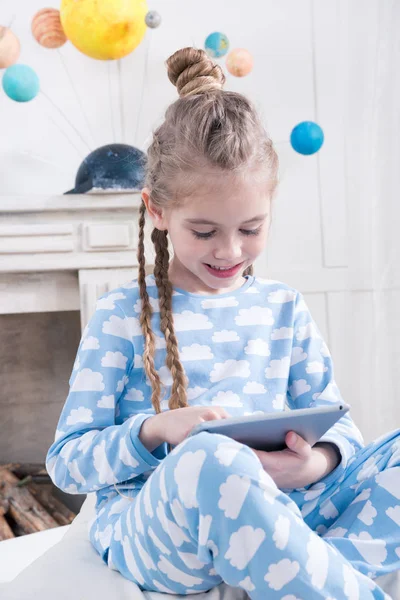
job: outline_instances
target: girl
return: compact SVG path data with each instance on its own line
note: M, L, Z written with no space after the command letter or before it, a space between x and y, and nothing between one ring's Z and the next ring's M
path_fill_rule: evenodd
M211 589L223 581L247 591L251 599L380 599L386 596L373 581L374 577L400 568L400 435L393 433L364 448L362 438L349 416L344 416L313 449L292 431L287 437L287 449L280 452L255 451L225 437L206 433L185 438L198 422L242 414L300 408L342 401L334 379L330 355L299 292L277 281L256 279L251 267L266 245L278 165L277 155L250 102L240 94L223 91L224 75L203 51L185 47L167 59L168 77L177 88L181 98L168 108L164 123L156 130L148 154L147 179L142 194L138 248L139 278L102 297L81 341L70 384L70 390L46 464L54 483L68 493L97 492L96 515L90 527L90 540L107 565L138 584L141 589L188 595ZM153 223L152 239L156 252L154 275L145 276L144 230L146 213ZM170 261L167 234L171 238L174 254Z

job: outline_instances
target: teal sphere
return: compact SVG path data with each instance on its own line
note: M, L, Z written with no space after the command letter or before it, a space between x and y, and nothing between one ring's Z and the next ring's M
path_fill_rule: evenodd
M34 70L29 66L21 64L14 64L5 71L2 81L2 85L5 92L9 98L17 102L28 102L35 98L39 92L40 86L39 78Z
M294 127L291 133L290 141L294 150L299 153L305 155L311 155L319 151L324 141L324 134L322 128L317 123L310 121L304 121Z
M209 34L205 41L205 49L208 55L213 58L219 58L223 56L228 52L229 46L229 41L226 35L220 32L216 32Z

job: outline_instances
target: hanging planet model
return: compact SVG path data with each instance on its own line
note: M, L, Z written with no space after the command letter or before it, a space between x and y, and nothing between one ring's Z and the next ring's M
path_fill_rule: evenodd
M205 43L205 50L210 57L215 58L219 58L223 56L228 52L229 46L229 41L226 35L220 32L214 32L207 36Z
M17 102L28 102L35 98L39 92L40 88L40 84L39 79L36 73L30 66L22 64L14 64L5 71L2 81L3 88L7 96L11 99Z
M107 2L98 2L98 0L62 0L60 9L62 27L68 39L76 48L89 57L101 60L112 60L119 59L131 53L141 42L147 29L145 19L148 9L146 0L107 0Z
M154 11L150 11L146 14L145 21L146 25L150 28L154 29L159 27L161 23L161 18L160 14L156 11L152 10Z
M146 154L132 145L113 143L98 148L90 153L81 164L76 175L75 187L64 194L78 194L91 193L97 194L124 193L138 191L142 189L144 183L146 162Z
M0 26L0 69L5 69L16 63L19 58L20 54L20 44L19 40L15 34L7 27Z
M31 24L32 33L37 42L42 46L49 49L55 49L61 47L68 41L62 27L60 17L60 13L57 9L49 8L44 8L36 13Z
M251 71L253 67L254 63L253 57L248 50L240 48L231 51L228 55L226 61L227 70L233 75L237 77L242 77L248 75Z
M305 155L311 155L319 151L324 141L324 134L322 128L317 123L310 121L304 121L294 127L291 133L290 142L294 150L299 153Z

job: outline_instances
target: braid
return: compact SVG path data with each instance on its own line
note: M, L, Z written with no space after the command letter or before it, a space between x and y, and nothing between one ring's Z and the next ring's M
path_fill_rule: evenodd
M246 275L252 276L254 272L253 265L249 265L249 267L247 267L243 273L243 276L248 276Z
M140 322L144 338L144 346L143 359L144 369L147 376L151 383L152 389L151 401L156 413L161 412L160 402L161 390L161 385L160 378L155 368L154 362L155 346L154 335L151 326L151 317L153 312L147 291L145 277L146 277L145 268L144 236L145 216L146 208L143 201L140 208L139 221L139 236L137 257L139 266L138 279L142 309L140 315Z
M186 385L186 378L184 370L179 357L178 344L175 333L174 328L172 312L172 286L168 278L169 257L167 231L161 231L154 228L151 238L155 247L156 254L155 263L154 274L158 290L160 309L160 327L165 336L167 351L166 360L166 364L171 373L173 382L172 383L171 396L169 402L170 409L180 408L188 406L187 402Z

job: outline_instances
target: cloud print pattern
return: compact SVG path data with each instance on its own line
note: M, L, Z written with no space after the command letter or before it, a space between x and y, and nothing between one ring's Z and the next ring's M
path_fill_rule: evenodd
M392 569L400 554L400 539L387 540L380 520L393 524L399 519L398 502L392 500L400 490L398 478L390 477L396 493L385 480L378 484L370 479L384 474L389 458L388 441L383 444L379 460L363 444L361 435L347 414L322 439L336 445L341 455L341 463L330 475L307 489L278 491L266 474L260 476L261 465L251 451L223 437L225 447L214 447L216 440L197 436L196 441L186 441L168 456L165 443L151 453L140 443L139 432L143 421L153 415L150 386L143 369L144 343L139 320L141 305L136 280L99 299L95 313L83 334L70 381L70 391L58 423L55 439L47 455L47 468L55 484L69 493L97 492L96 517L91 525L90 538L105 562L146 589L184 593L213 587L223 579L248 591L251 598L265 597L265 589L274 598L312 597L308 582L323 575L313 575L313 555L326 556L327 581L345 577L350 598L380 598L369 578L356 574L351 564L369 576ZM208 297L175 290L173 297L174 320L181 358L188 378L188 400L190 405L222 405L233 415L273 411L323 405L343 401L334 380L331 357L300 294L281 283L247 277L245 285L234 293ZM167 410L171 375L165 364L165 342L160 330L157 291L153 276L146 277L154 313L152 320L156 343L155 366L166 389L162 409ZM356 586L368 586L369 595L355 595ZM294 588L290 581L304 581L304 587ZM246 564L242 565L244 546L248 552ZM324 542L312 530L327 536ZM310 544L308 560L303 551ZM339 548L350 564L334 549ZM218 550L224 544L224 555Z

